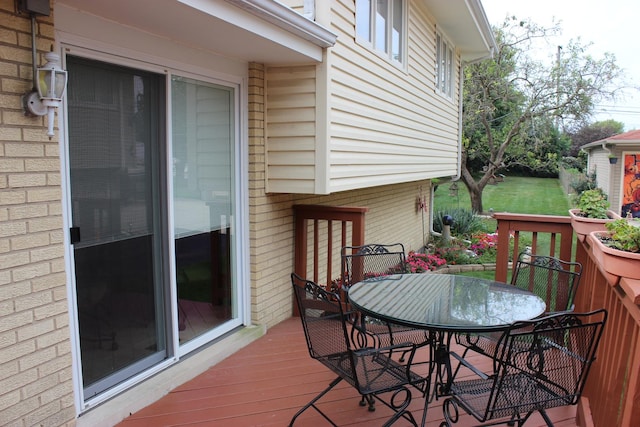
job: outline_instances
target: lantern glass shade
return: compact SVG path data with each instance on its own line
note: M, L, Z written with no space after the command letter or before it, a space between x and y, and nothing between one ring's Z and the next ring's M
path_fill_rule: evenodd
M67 80L67 72L60 67L60 60L58 55L52 52L50 52L44 55L48 62L42 67L37 69L37 82L36 86L39 96L43 100L58 101L62 100L66 86Z

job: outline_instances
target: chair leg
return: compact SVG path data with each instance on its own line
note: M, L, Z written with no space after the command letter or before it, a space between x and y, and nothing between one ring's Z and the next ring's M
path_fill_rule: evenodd
M544 409L540 409L539 411L546 423L548 427L553 427L553 424L548 415Z
M343 377L338 377L330 383L328 387L321 392L302 408L293 416L289 424L289 427L292 427L297 417L311 407L314 409L323 417L334 427L339 427L314 404L321 398L338 384L342 381Z
M374 412L375 410L375 399L370 395L361 395L360 406L368 406L368 411L370 412Z

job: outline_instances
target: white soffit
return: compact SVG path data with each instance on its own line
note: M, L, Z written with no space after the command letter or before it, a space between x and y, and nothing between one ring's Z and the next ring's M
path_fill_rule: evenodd
M479 0L453 0L449 1L437 0L422 0L435 19L437 25L452 42L459 51L463 60L469 62L490 57L497 46L490 23Z
M323 49L334 44L337 37L325 28L307 19L291 9L273 0L66 0L58 0L55 5L59 4L134 28L198 49L206 50L216 54L237 59L268 64L283 63L305 63L322 60Z

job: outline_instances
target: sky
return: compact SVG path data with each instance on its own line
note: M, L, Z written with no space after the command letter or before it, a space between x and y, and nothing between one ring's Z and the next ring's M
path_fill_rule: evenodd
M615 54L617 65L623 69L625 82L632 86L640 87L640 54L637 31L640 26L640 0L610 0L606 2L593 0L481 0L490 25L500 25L508 14L521 18L530 18L533 22L546 27L550 26L553 18L561 23L562 34L554 44L562 46L567 40L580 38L583 45L593 43L587 51L596 59L601 59L606 51ZM606 101L598 105L593 121L598 121L611 119L624 123L625 131L640 129L640 89L629 89L624 92L624 96L614 102Z

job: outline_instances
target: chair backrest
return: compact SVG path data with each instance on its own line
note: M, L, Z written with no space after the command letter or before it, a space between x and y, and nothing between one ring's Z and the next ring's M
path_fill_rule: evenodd
M574 296L579 283L582 267L581 263L564 261L551 256L533 255L527 252L522 252L519 256L513 271L511 283L520 288L533 292L545 301L547 306L546 313L561 311L572 310Z
M350 343L341 302L339 296L335 293L329 292L313 282L302 278L293 272L291 276L294 294L299 310L309 352L311 357L327 364L327 360L336 357L343 357L350 352ZM346 363L352 363L352 359L347 357ZM334 366L333 362L328 364Z
M588 313L558 313L530 321L515 322L501 337L494 363L496 377L493 392L497 393L492 400L494 405L502 406L498 411L507 409L507 414L512 413L514 405L519 413L577 403L583 389L591 365L595 358L597 348L606 319L606 310L601 309ZM535 383L535 390L527 389ZM502 416L496 413L492 418ZM507 406L504 402L513 402Z
M399 243L392 244L370 244L359 246L346 246L341 249L342 271L342 282L343 288L347 289L353 284L369 278L401 273L406 273L406 257L403 244Z

